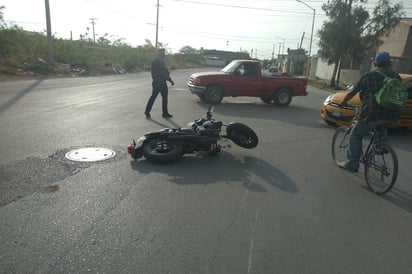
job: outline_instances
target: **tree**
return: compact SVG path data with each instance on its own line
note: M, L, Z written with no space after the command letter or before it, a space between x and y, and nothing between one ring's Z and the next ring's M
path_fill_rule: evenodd
M402 15L402 5L398 3L392 6L389 0L381 0L373 11L371 16L367 10L362 5L368 0L331 0L321 6L330 20L324 24L318 34L320 39L319 46L320 47L319 54L330 65L334 64L334 68L330 83L331 86L339 86L340 69L345 57L355 60L359 60L369 51L376 50L381 44L382 35L388 34L399 22ZM353 7L354 2L360 4Z
M196 54L197 52L198 51L194 48L189 46L186 46L182 47L179 51L179 53L186 54Z
M106 33L104 35L98 38L97 43L101 45L105 45L107 46L111 44L111 41L108 39L109 35L110 34Z
M0 29L4 28L3 24L2 24L4 21L4 16L3 11L5 8L5 6L0 6Z

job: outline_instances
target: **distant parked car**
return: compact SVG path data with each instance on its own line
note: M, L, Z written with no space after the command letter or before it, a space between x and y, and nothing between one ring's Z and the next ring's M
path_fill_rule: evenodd
M277 67L270 67L268 70L268 72L272 74L273 75L275 75L279 71Z
M321 118L328 124L333 126L346 125L350 125L352 121L355 114L355 108L361 105L360 100L359 93L355 95L352 99L348 101L347 106L341 107L340 104L345 96L350 90L342 90L328 96L325 100L322 106L321 111ZM393 126L396 127L412 127L412 77L404 77L403 82L409 93L407 101L401 113L400 117Z

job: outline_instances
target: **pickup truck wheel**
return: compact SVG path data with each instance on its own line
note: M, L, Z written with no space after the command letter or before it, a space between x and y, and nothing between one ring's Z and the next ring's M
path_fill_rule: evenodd
M287 88L282 88L277 91L276 92L274 96L274 103L279 106L288 106L290 103L292 99L292 95L291 91Z
M271 97L260 97L260 98L264 103L271 104L273 102L273 98Z
M208 87L205 92L205 101L209 104L218 104L222 101L223 97L223 89L220 87L216 85L211 85L213 86Z

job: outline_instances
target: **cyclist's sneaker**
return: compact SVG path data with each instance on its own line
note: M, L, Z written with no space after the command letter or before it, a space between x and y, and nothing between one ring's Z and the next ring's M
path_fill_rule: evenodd
M348 162L341 162L337 164L337 166L350 172L356 173L357 171L358 173L358 168L353 167L348 164Z

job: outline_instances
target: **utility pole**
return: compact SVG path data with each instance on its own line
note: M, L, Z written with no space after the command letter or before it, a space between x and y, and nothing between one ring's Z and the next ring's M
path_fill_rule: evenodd
M49 64L53 63L54 59L53 61L53 40L51 28L50 9L49 4L49 0L45 0L46 18L47 29L48 45L48 60Z
M272 58L273 61L274 58L275 48L275 44L273 44Z
M159 0L157 0L157 12L156 27L156 32L155 47L158 48L158 34L159 18Z
M94 27L96 23L95 24L95 20L97 20L97 18L90 18L89 20L91 21L93 33L93 39L94 43L96 42L95 39L95 27Z
M302 48L303 41L305 34L305 32L303 32L303 33L300 44L298 48Z

